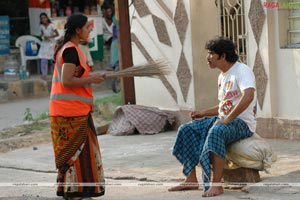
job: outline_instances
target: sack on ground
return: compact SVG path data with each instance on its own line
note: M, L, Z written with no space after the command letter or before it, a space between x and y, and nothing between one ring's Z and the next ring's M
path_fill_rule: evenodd
M227 147L226 162L225 169L235 169L240 167L249 168L260 170L265 170L271 167L272 163L274 163L277 159L277 157L271 146L262 138L258 134L254 133L251 137L241 140L232 144Z

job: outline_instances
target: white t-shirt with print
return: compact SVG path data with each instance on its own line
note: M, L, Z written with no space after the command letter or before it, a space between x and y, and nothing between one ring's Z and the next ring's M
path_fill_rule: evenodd
M233 109L237 104L242 96L242 91L248 88L255 88L255 77L251 69L246 65L237 61L228 71L219 75L218 80L218 98L220 102L219 104L219 108L218 112L220 117L226 117ZM255 119L257 107L256 98L256 91L255 93L255 97L248 107L237 117L246 122L249 128L253 132L255 132L256 126L256 117Z

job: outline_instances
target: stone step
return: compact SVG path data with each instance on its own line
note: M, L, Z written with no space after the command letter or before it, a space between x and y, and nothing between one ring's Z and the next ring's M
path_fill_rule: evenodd
M48 95L49 95L49 87L48 82L45 81L40 79L27 79L25 80L7 81L1 80L0 83L0 98L2 103L5 102L13 100L28 98L37 97L44 97Z

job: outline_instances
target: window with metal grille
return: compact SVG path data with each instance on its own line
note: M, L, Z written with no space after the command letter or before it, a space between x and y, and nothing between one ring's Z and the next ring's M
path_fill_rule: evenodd
M287 33L287 47L296 48L300 48L300 0L290 0L289 2L288 19L288 25L289 25Z
M226 37L230 38L234 43L236 46L236 50L239 56L239 60L244 63L247 63L246 44L246 32L245 21L244 4L244 0L220 0L217 2L216 0L219 10L219 16L220 24L219 22L220 31L220 35Z

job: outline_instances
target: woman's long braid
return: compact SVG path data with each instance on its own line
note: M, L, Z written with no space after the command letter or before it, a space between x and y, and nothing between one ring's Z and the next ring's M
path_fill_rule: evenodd
M71 36L72 36L67 30L65 33L65 36L57 40L56 44L55 49L54 59L57 60L55 59L58 52L62 47L64 44L71 40Z

